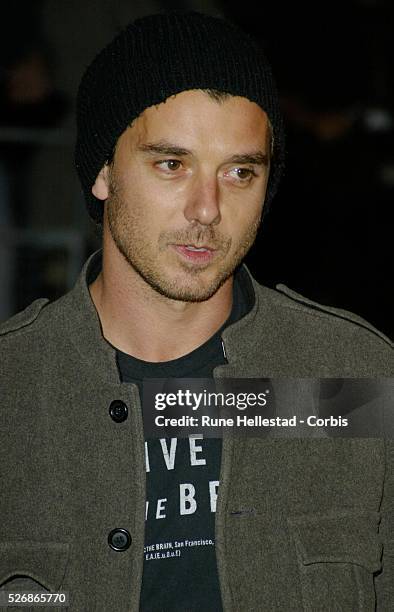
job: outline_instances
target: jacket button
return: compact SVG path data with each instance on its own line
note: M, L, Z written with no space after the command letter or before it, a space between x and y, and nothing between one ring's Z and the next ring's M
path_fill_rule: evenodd
M111 531L108 536L108 543L111 548L116 551L125 551L130 547L131 543L131 537L128 531L122 528L116 528Z
M111 402L109 409L109 413L111 417L116 423L120 423L126 420L128 416L128 410L127 406L123 401L119 400L115 400Z

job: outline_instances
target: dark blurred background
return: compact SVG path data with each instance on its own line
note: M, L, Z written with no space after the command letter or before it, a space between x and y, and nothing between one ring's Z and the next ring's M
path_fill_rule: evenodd
M100 245L86 211L73 164L75 95L82 72L96 53L129 21L145 14L175 8L189 8L231 19L260 40L274 68L287 128L287 165L284 179L247 262L256 278L271 287L280 282L320 303L348 309L364 317L392 338L394 334L393 249L394 142L394 44L394 3L390 0L360 0L290 3L279 0L255 3L210 1L168 2L111 0L15 0L2 6L0 35L0 322L38 297L57 298L72 286L86 257Z

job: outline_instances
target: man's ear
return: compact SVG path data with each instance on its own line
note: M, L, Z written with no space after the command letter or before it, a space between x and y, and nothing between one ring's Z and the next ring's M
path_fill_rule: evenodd
M106 200L109 195L109 174L110 168L108 164L105 164L98 175L94 184L93 185L91 190L94 196L100 200Z

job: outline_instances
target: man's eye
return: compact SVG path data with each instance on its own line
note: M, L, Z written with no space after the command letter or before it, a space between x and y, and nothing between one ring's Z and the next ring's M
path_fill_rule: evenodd
M163 160L157 163L156 165L166 170L174 171L178 170L181 165L181 161L174 159L171 159L167 160Z
M257 176L257 175L253 169L254 168L243 168L239 167L231 170L228 174L232 175L234 177L240 182L246 183L252 180L252 177Z
M248 180L252 178L252 176L256 176L256 174L253 169L245 168L236 168L235 171L237 175L237 177L241 180Z

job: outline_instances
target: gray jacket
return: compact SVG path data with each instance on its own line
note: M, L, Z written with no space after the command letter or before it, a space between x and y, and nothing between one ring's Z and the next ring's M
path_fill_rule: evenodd
M145 505L145 468L143 426L137 386L120 381L113 347L102 337L100 323L88 289L86 278L90 257L73 290L55 302L38 300L0 327L0 389L1 393L0 462L0 589L69 591L72 612L133 612L138 610L143 562ZM281 439L269 436L265 438L229 437L224 438L216 521L216 551L224 611L374 611L391 611L394 606L394 444L382 439ZM215 378L236 377L394 377L393 343L367 323L352 314L316 304L279 285L277 292L252 281L256 298L253 310L222 333L228 364L215 368ZM133 541L127 551L116 552L107 544L108 533L119 526L130 532ZM128 404L129 417L120 424L110 418L108 408L115 398Z

